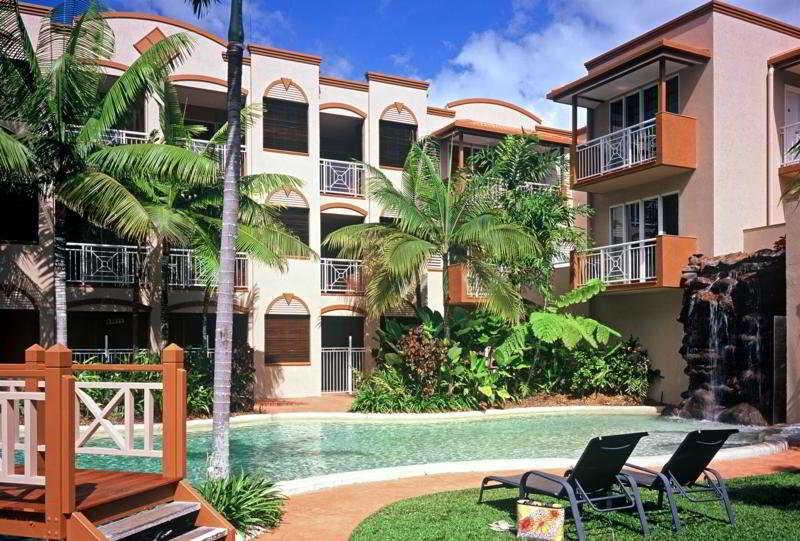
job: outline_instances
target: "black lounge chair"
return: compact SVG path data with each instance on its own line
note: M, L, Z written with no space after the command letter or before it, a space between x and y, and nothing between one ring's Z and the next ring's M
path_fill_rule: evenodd
M693 431L687 435L668 461L659 472L629 464L622 472L635 479L638 486L658 491L658 508L662 507L665 493L671 510L673 531L679 531L682 525L677 512L676 499L680 495L695 503L701 502L720 501L731 525L735 525L736 517L722 476L715 470L707 467L731 435L738 433L738 429L712 429ZM712 492L712 497L706 498L695 496ZM701 474L705 479L700 481Z
M569 501L569 509L575 525L578 540L582 541L586 538L580 511L584 505L588 505L594 510L600 512L622 511L632 509L638 513L643 535L648 534L648 524L635 480L621 471L640 439L648 434L645 432L606 436L593 438L588 444L575 466L560 476L538 471L529 471L513 477L489 476L484 478L481 485L478 503L482 503L483 491L506 487L519 489L519 498L525 498L529 494L540 494Z

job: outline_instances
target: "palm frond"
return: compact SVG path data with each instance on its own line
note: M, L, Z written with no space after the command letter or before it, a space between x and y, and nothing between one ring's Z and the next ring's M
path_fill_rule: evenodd
M31 169L32 165L33 157L27 146L12 135L4 130L0 128L0 171L11 172L19 174L25 174Z
M203 157L188 149L162 144L145 143L147 144L123 145L97 150L86 159L88 163L113 176L124 177L135 173L145 176L173 181L186 186L216 184L218 180L218 166L216 162Z

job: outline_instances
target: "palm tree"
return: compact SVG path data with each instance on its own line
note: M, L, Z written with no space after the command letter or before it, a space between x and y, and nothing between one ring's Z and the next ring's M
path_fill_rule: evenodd
M84 183L111 200L116 198L115 217L123 222L141 209L134 200L127 198L114 174L92 166L93 157L104 145L110 131L126 119L137 100L146 93L153 91L190 50L191 42L185 34L172 35L156 44L143 54L105 91L103 85L106 78L100 66L113 55L115 37L93 2L81 16L67 20L57 17L43 20L35 46L26 30L16 0L0 0L0 75L4 88L0 100L0 109L4 115L0 139L0 166L5 180L34 186L48 204L46 209L54 228L53 256L56 342L67 344L67 327L64 219L66 210L72 203L62 190L66 184ZM178 152L155 145L133 145L142 164L152 172L178 170L183 174L195 174L201 178L213 172L215 163L205 160L190 160L197 157L185 151Z
M224 183L221 228L220 260L217 284L218 292L215 337L215 361L212 436L212 451L209 459L208 474L211 479L227 478L229 474L229 430L232 345L235 261L235 241L237 237L237 217L239 213L239 181L241 170L241 157L238 150L241 143L242 127L240 123L240 114L242 106L242 63L244 34L243 21L243 0L231 0L228 33L227 60L228 64L227 83L227 117L228 129L226 145L227 151L227 162L224 169ZM193 8L196 14L201 15L214 3L218 3L222 0L186 0Z
M495 209L491 190L481 176L467 168L460 170L448 181L442 180L437 152L432 142L424 141L411 148L406 160L400 186L396 187L377 169L370 167L370 197L396 218L389 224L359 224L344 227L328 235L325 244L339 250L343 256L363 260L369 276L365 294L365 307L370 315L377 316L401 304L410 296L419 276L424 274L429 258L440 257L446 270L450 264L462 263L486 295L485 305L488 310L515 321L523 311L520 293L498 266L488 263L494 259L513 259L538 249L535 239L518 225L504 222L501 214ZM449 310L448 279L446 271L443 275L443 301L445 326Z

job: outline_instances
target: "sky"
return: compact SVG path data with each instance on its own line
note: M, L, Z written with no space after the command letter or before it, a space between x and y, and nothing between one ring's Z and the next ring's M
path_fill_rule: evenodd
M550 89L586 74L582 62L705 2L698 0L285 0L244 0L246 41L315 54L323 57L321 73L360 80L367 70L430 80L430 104L442 105L453 99L478 96L504 99L530 109L543 118L545 124L569 128L569 108L551 102L544 97ZM227 32L228 1L216 5L199 21L182 0L105 0L106 5L115 10L150 12L186 20L224 37ZM800 0L733 0L736 5L800 26ZM58 0L31 0L53 6Z

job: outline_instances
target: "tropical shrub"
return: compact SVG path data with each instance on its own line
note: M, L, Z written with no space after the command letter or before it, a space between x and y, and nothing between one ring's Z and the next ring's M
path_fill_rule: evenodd
M259 475L241 473L231 477L206 481L197 488L207 502L211 505L220 513L239 531L247 535L253 535L276 526L282 517L284 498L271 482Z
M213 359L206 351L199 349L186 349L184 363L187 373L187 411L190 416L209 416L212 410L214 366ZM252 411L254 399L253 388L255 372L253 361L253 350L248 346L234 348L232 369L231 404L232 411ZM138 382L159 382L161 378L159 372L100 372L82 371L77 374L77 381ZM131 360L131 364L160 364L160 358L157 353L141 349ZM116 390L90 389L86 391L95 401L108 402ZM153 393L156 410L156 415L160 417L161 405L161 393ZM135 401L136 415L142 415L143 404L139 401ZM90 364L98 362L96 358L89 358L86 362Z

